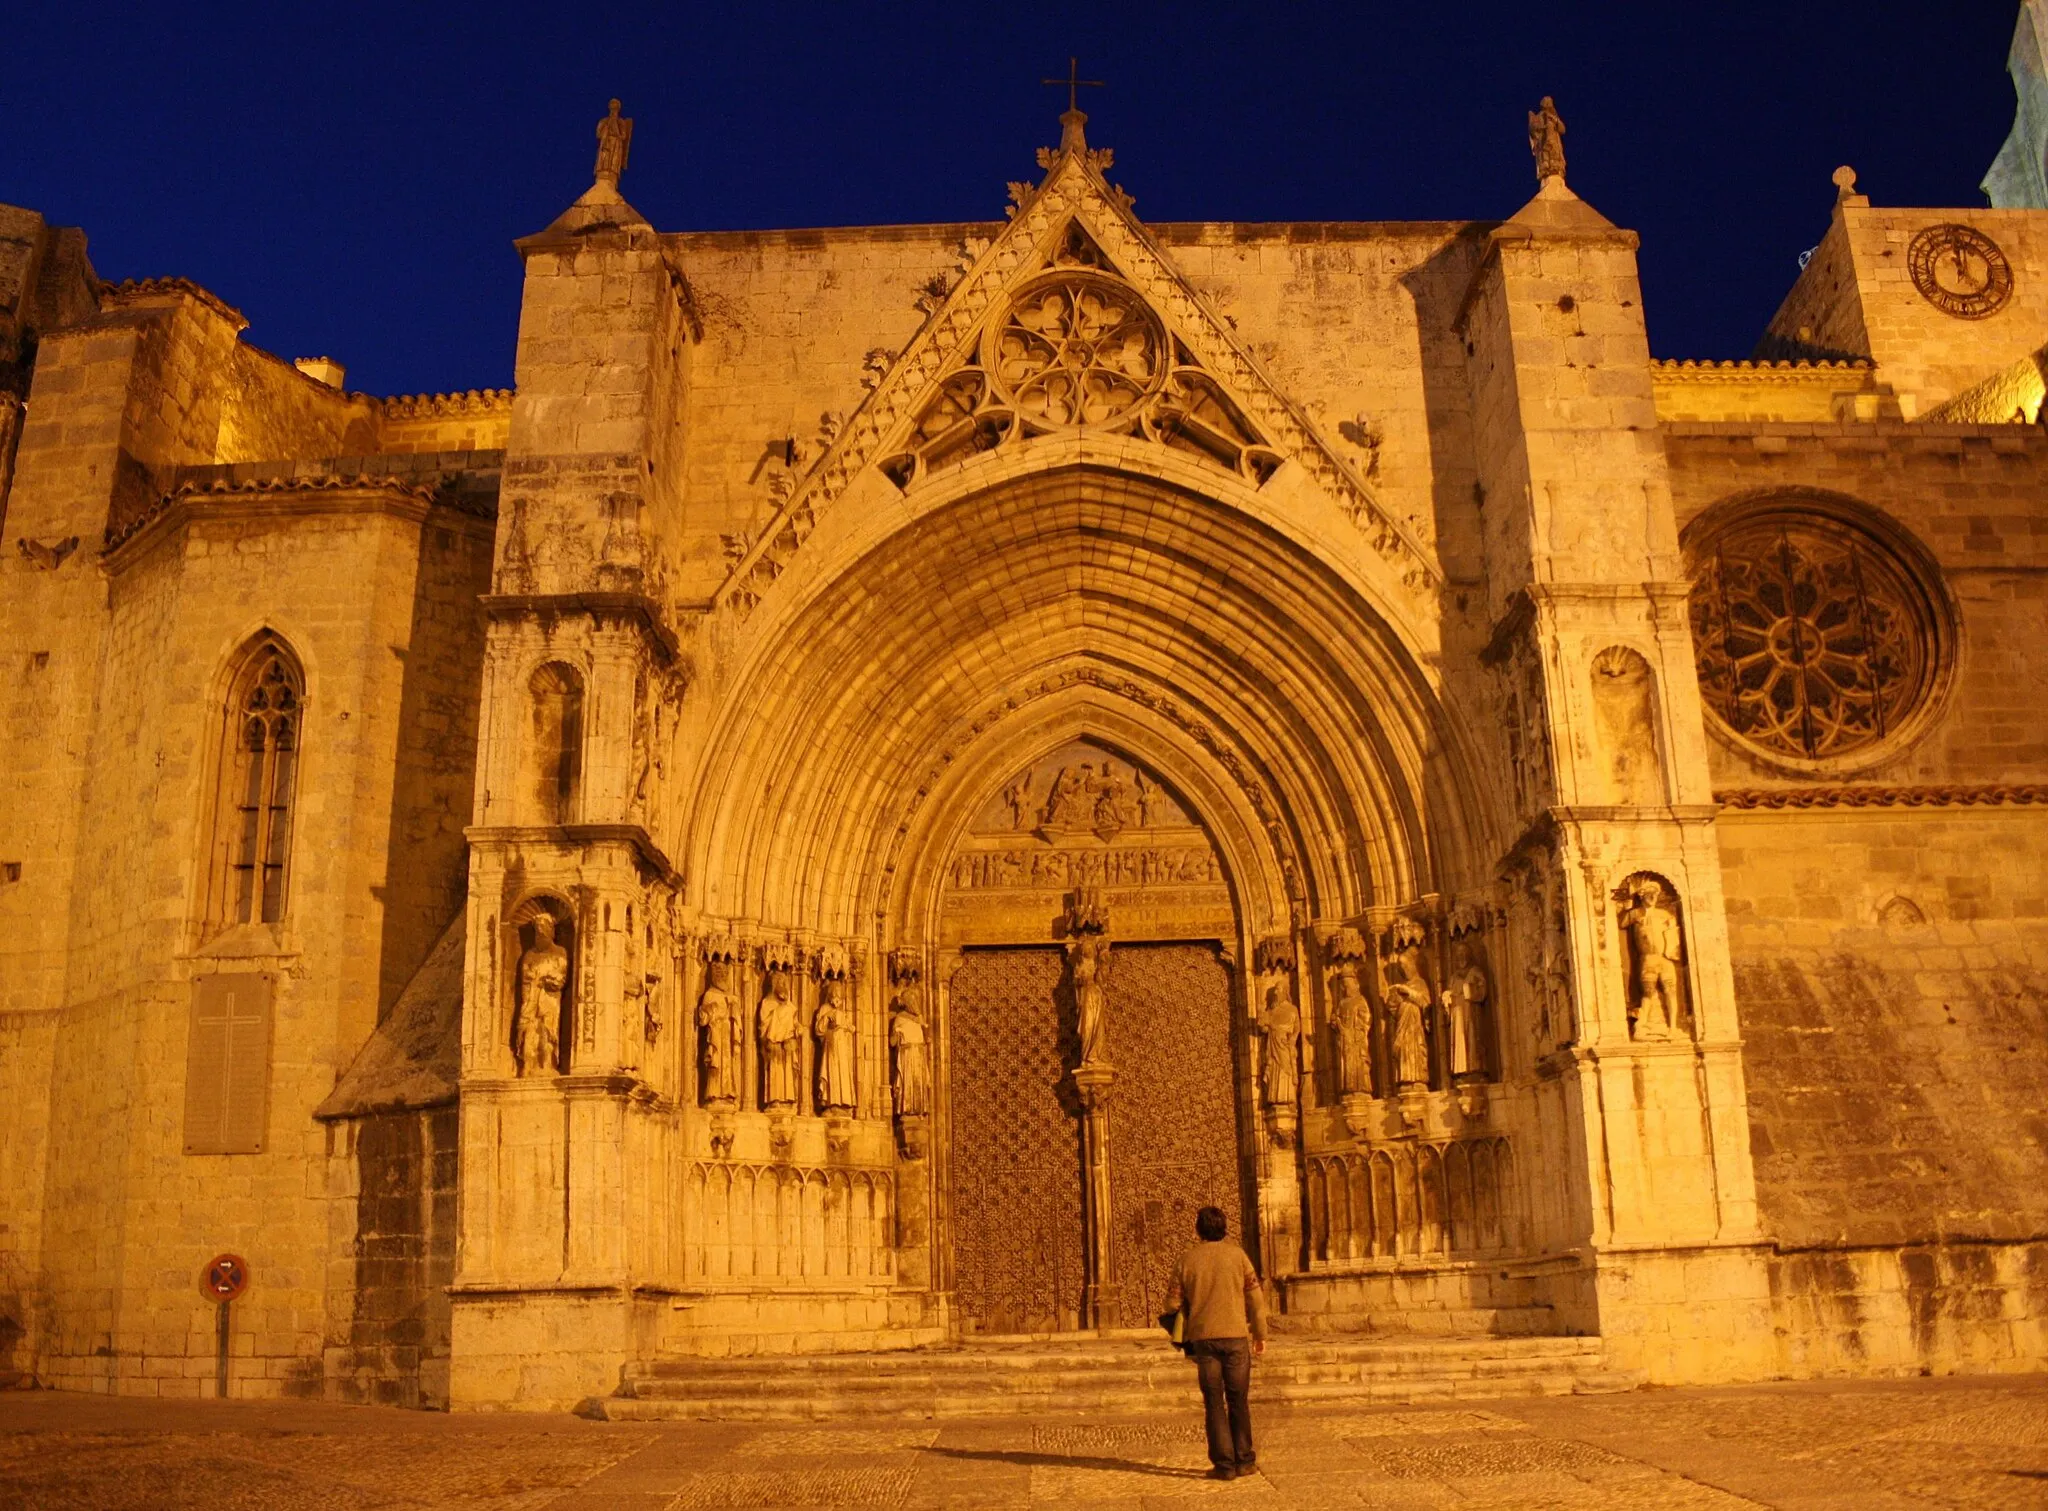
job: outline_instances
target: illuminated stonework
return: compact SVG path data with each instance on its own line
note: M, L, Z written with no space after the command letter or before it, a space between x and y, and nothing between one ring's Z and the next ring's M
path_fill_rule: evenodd
M1690 614L1701 688L1707 707L1727 732L1771 755L1811 763L1847 756L1899 733L1925 703L1934 683L1936 624L1929 600L1910 567L1874 538L1846 523L1823 515L1786 512L1749 517L1722 529L1695 549Z

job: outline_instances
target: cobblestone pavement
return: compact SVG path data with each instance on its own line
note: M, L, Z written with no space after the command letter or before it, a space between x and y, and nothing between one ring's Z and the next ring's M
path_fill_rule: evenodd
M1770 1507L1812 1511L1882 1511L1910 1507L2048 1507L2048 1375L1640 1391L1623 1395L1356 1409L1271 1409L1261 1419L1259 1472L1229 1484L1210 1481L1193 1406L1185 1418L1028 1418L902 1425L603 1424L563 1416L443 1415L296 1403L165 1403L50 1393L0 1393L0 1511L379 1511L429 1507L563 1511L693 1511L697 1508L1099 1508L1186 1508L1193 1502L1263 1508L1399 1507L1483 1511Z

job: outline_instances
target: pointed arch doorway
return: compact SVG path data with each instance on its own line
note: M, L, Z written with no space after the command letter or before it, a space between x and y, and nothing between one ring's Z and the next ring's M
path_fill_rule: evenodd
M1243 1052L1228 954L1240 934L1228 881L1216 846L1190 807L1146 765L1093 740L1075 739L1010 773L975 816L947 865L941 892L941 939L956 953L948 987L947 1209L952 1293L962 1333L1001 1335L1149 1324L1162 1306L1173 1261L1191 1239L1195 1211L1220 1205L1247 1244L1248 1137L1239 1097ZM1107 908L1109 941L1098 1057L1107 1076L1075 1076L1082 1052L1067 925L1077 897Z

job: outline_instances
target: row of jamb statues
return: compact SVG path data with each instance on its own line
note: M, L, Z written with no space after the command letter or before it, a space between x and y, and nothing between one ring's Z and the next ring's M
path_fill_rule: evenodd
M753 1014L759 1069L759 1107L771 1113L803 1112L803 1037L808 1030L816 1042L814 1110L828 1116L852 1116L857 1108L858 1012L848 1000L845 975L828 970L820 973L819 1001L806 1024L787 969L771 965L765 973L763 992ZM743 1036L747 1031L747 1012L733 989L732 960L715 954L709 962L707 985L694 1011L698 1037L699 1102L713 1109L732 1110L740 1106L744 1071ZM899 983L892 1001L888 1034L891 1051L892 1103L898 1116L923 1116L929 1112L931 1095L929 1037L922 1015L920 987L913 979Z

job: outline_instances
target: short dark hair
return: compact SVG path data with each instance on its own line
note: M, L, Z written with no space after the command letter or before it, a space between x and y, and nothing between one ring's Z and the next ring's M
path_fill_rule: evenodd
M1198 1237L1206 1241L1217 1241L1223 1239L1228 1231L1226 1213L1220 1208L1212 1205L1201 1208L1197 1214L1195 1227Z

